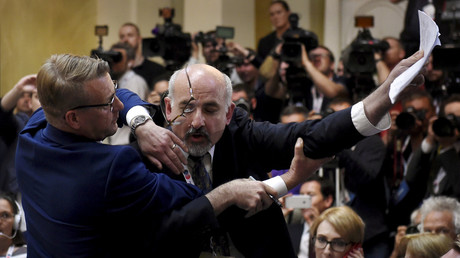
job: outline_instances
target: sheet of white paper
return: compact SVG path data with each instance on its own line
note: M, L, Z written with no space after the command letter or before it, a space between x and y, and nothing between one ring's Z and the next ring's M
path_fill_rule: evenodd
M420 47L424 52L424 57L418 61L409 68L395 79L390 86L389 96L392 103L394 104L398 95L399 95L401 91L405 89L410 83L419 73L422 68L431 54L431 52L436 45L441 45L439 38L439 29L433 19L423 12L419 10L418 13L419 17L420 33Z

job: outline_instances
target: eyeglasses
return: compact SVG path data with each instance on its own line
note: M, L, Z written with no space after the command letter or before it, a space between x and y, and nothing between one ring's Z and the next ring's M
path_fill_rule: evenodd
M190 103L194 100L195 100L193 93L191 82L187 71L187 67L184 68L185 72L189 86L190 98L186 103L182 111L182 113L177 116L168 123L171 125L176 125L180 124L185 121L186 115L186 114L190 113L194 111L196 106L193 104Z
M103 107L108 106L110 107L110 112L114 111L113 110L113 105L115 98L115 92L110 102L105 104L86 105L77 106L68 110L71 110L87 108ZM113 80L114 87L115 91L117 90L118 86L118 82L115 80Z
M332 241L328 241L325 237L319 236L321 237L314 237L315 245L315 247L322 249L327 248L325 247L329 244L331 249L334 251L339 252L344 252L347 245L351 244L351 242L348 242L348 243L342 240L338 239L333 239Z
M7 212L3 212L1 213L0 214L0 218L1 220L5 220L9 219L13 217L13 214Z

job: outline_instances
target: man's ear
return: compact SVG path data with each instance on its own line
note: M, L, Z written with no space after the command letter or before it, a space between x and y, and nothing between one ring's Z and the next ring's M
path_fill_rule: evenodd
M328 208L332 207L333 202L334 200L332 195L328 195L323 201L324 201L326 208Z
M171 103L171 99L169 97L165 97L164 99L165 105L165 112L167 120L169 121L171 120L170 118L172 110Z
M70 110L66 112L65 117L66 124L73 129L77 130L81 127L80 123L79 118L75 110Z
M227 126L230 122L233 115L234 110L235 108L235 104L232 102L230 106L227 111L226 116L226 120L227 120L226 122Z

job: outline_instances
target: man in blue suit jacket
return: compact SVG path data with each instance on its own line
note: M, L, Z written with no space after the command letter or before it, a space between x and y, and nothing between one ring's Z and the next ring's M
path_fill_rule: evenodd
M261 182L246 180L235 180L217 188L205 195L196 187L170 179L165 175L152 173L146 169L138 153L129 146L111 146L100 143L104 138L115 133L117 129L117 120L132 120L139 129L146 123L152 123L148 119L143 121L128 118L136 105L145 105L138 96L127 90L117 90L109 75L109 66L105 61L70 55L54 55L43 65L36 79L39 98L43 108L36 111L20 134L16 159L18 179L28 227L28 257L116 257L121 256L158 257L197 256L196 243L204 230L217 227L217 215L230 206L235 205L248 211L249 216L270 206L272 202L267 193L276 195L275 191Z

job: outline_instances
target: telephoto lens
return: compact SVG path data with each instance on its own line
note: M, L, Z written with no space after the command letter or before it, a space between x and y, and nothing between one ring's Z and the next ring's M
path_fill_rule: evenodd
M459 124L459 122L460 118L453 115L448 115L444 117L439 117L433 124L433 130L436 135L440 137L450 137L454 136L456 127L458 130L460 122Z

